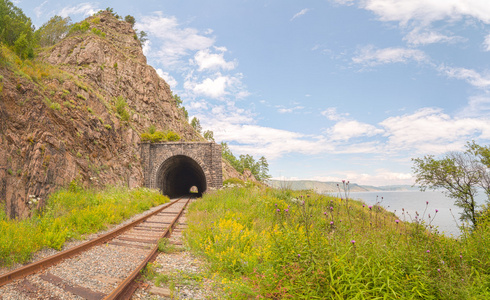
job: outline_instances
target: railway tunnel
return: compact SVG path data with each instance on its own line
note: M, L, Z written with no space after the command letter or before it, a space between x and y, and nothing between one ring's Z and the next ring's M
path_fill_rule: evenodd
M222 188L222 169L221 146L213 142L173 142L151 143L147 142L140 144L141 158L141 164L143 168L144 184L147 187L157 189L163 194L173 198L188 194L192 192L196 195L200 196L207 191L218 189Z
M195 192L197 187L197 196L199 197L207 190L206 177L202 169L196 161L189 157L182 155L177 155L167 159L167 160L163 162L158 171L157 176L157 187L161 190L162 194L167 195L171 198L177 197L191 193L191 190Z

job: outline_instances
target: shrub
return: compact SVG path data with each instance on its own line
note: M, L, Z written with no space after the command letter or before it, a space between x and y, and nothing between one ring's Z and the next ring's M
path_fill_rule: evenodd
M180 136L176 133L172 131L169 131L166 136L166 140L169 141L176 141L180 140Z
M73 24L71 27L69 31L69 34L79 33L83 33L87 31L89 29L90 25L87 21L82 21L84 22Z
M242 180L238 178L230 178L223 181L223 186L227 186L238 185L244 186L245 184L246 183Z
M130 117L130 116L126 109L127 104L125 98L121 96L118 96L115 101L116 101L115 108L116 108L116 112L123 121L129 121Z
M111 125L107 124L104 125L104 126L107 130L111 130L112 129Z
M154 128L150 127L148 132L146 132L142 133L140 137L142 142L144 142L148 141L153 143L155 142L172 141L176 141L180 140L180 136L176 133L172 131L165 132L159 131Z
M61 105L59 103L53 102L55 103L52 103L49 107L54 110L58 110L58 112L61 108Z

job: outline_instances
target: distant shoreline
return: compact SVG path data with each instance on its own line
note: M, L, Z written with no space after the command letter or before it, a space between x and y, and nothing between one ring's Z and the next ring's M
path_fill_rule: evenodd
M292 180L288 181L282 180L268 180L268 184L275 188L279 188L297 190L313 190L319 193L338 193L340 187L340 191L343 192L342 182L325 182L309 180ZM354 183L349 183L349 192L377 192L384 191L382 192L392 191L396 192L405 191L419 191L419 186L403 185L372 186L368 185L361 185Z

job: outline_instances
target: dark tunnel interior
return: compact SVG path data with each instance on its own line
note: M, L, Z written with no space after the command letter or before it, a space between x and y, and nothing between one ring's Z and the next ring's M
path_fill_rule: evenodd
M166 160L161 166L157 175L157 184L163 194L173 198L191 194L191 187L194 192L197 187L197 192L196 196L201 197L206 190L206 180L204 172L197 162L187 156L177 155Z

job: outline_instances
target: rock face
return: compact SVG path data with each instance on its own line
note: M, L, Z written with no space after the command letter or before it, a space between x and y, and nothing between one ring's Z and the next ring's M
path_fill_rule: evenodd
M180 135L183 141L202 141L202 137L189 125L182 112L176 105L168 85L147 62L130 23L118 20L109 13L105 12L86 20L91 26L85 33L72 34L39 55L33 72L25 63L15 67L4 64L0 55L0 73L1 77L0 102L0 203L4 203L7 215L13 217L27 217L33 207L42 207L48 194L61 186L67 186L72 180L86 187L110 184L134 187L143 185L143 170L140 162L139 135L151 125L161 130L172 130Z
M245 181L258 182L258 181L255 177L250 170L246 169L244 170L243 174L237 171L236 170L227 160L223 159L222 160L222 172L223 180L229 179L232 178L237 178L243 181Z

